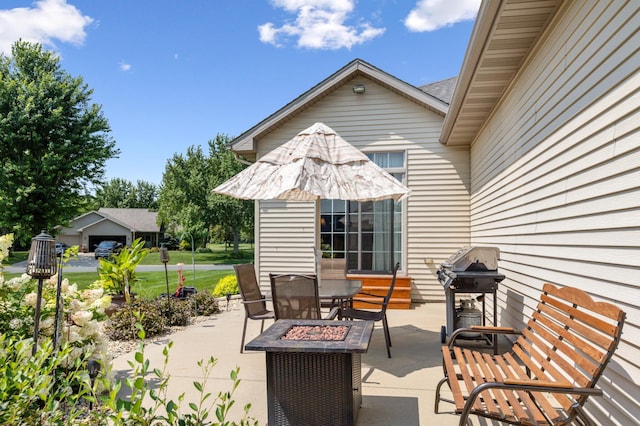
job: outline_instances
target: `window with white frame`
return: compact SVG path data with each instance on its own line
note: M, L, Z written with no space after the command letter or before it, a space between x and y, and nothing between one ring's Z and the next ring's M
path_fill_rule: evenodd
M402 202L396 204L392 199L373 202L359 202L340 200L321 200L321 246L324 258L338 258L347 260L347 270L351 272L374 273L390 273L395 262L402 262L403 223ZM367 153L369 158L397 179L403 182L406 175L405 158L404 152Z

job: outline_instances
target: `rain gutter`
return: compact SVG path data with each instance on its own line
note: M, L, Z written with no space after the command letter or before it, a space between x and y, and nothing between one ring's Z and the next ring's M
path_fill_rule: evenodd
M251 166L253 163L245 159L241 158L239 154L237 152L233 152L234 156L234 159L238 162L245 165Z

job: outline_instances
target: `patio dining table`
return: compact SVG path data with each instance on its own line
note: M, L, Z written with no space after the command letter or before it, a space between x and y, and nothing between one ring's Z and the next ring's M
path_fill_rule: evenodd
M362 287L362 281L343 278L344 279L318 279L318 294L320 300L330 300L331 302L338 301L340 307L347 303L352 307L353 297L361 291Z

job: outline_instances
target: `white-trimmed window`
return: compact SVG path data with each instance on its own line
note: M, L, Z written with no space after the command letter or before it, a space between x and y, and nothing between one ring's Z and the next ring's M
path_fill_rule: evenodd
M347 270L351 272L372 273L389 273L396 262L402 262L403 220L403 202L395 203L392 199L373 202L357 202L341 200L321 200L321 246L324 258L347 258ZM405 152L382 152L366 154L369 158L403 183L406 174Z

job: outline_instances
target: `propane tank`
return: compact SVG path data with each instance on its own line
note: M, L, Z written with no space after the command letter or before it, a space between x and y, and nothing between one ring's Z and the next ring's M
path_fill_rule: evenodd
M461 303L457 313L456 328L469 328L473 326L482 326L482 312L475 307L475 299L461 299ZM480 333L465 332L459 335L463 337L472 338L480 337Z

